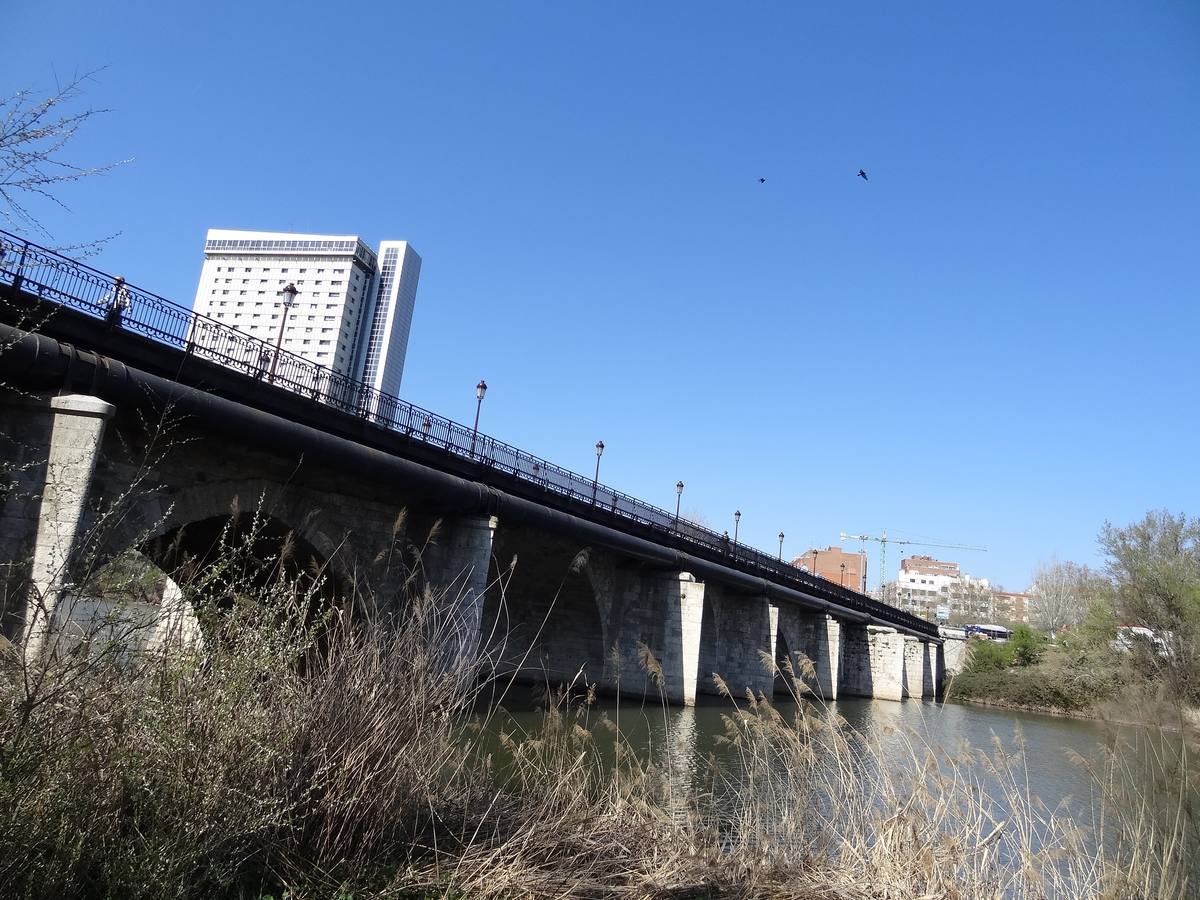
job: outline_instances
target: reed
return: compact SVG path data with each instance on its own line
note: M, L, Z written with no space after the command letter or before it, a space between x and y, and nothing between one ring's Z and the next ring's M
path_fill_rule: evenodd
M615 719L597 711L594 690L581 682L546 696L539 727L518 731L480 697L498 693L489 659L463 660L458 596L430 592L414 574L396 611L359 594L328 606L326 573L289 567L287 540L265 557L254 514L248 534L229 530L206 560L186 560L173 574L201 622L201 639L155 650L137 649L145 620L121 614L130 586L92 578L93 589L115 594L110 612L46 653L31 654L13 645L0 653L0 894L16 897L335 897L839 898L1122 897L1177 898L1194 891L1193 774L1185 747L1165 737L1137 758L1162 775L1150 790L1131 777L1128 751L1114 743L1091 767L1097 787L1093 820L1080 823L1028 793L1023 748L932 748L911 730L859 732L806 695L806 659L786 660L776 672L798 701L786 711L764 696L727 694L723 759L694 774L678 763L677 736L668 731L662 748L638 747ZM398 518L395 553L375 562L419 571L422 547L409 545ZM658 660L643 646L640 661L653 678Z

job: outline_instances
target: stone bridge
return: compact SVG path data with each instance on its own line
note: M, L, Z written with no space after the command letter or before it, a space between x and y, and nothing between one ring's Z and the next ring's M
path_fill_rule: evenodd
M0 562L3 566L4 631L11 640L34 639L36 611L28 597L60 598L69 590L85 536L101 535L94 551L107 558L135 548L168 572L185 557L203 558L229 526L257 514L265 534L294 536L294 565L327 571L331 603L352 595L399 611L415 570L421 585L455 598L465 651L490 653L500 671L527 681L559 683L575 679L624 696L662 693L672 702L690 704L701 694L716 693L715 673L735 692L773 693L781 684L763 660L789 661L817 697L933 698L941 686L941 643L934 629L845 589L750 571L728 548L704 548L623 521L615 501L604 516L575 497L569 503L477 469L472 461L439 462L409 436L356 419L197 355L191 347L165 348L144 336L106 329L95 317L64 310L32 327L29 309L46 297L9 286L0 334L0 462ZM641 665L640 647L648 648L662 666L661 688ZM407 547L423 548L417 564ZM812 661L801 672L797 653Z

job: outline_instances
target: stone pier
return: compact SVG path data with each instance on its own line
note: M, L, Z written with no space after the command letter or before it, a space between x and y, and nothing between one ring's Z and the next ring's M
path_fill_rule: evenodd
M840 688L841 694L900 701L904 695L904 636L893 629L873 625L867 626L842 623L842 654Z
M916 699L934 698L935 688L933 673L934 652L928 642L914 636L904 636L904 696Z
M479 653L485 596L488 585L493 542L498 523L496 517L465 517L443 524L443 532L437 543L430 547L425 563L427 582L435 596L442 595L455 609L454 630L457 636L455 653L472 659Z
M95 397L79 394L66 394L46 399L9 399L4 419L16 428L5 435L8 442L31 443L44 434L43 458L28 457L19 463L25 468L9 475L9 489L25 495L12 497L15 515L5 514L4 549L14 554L4 561L30 559L27 573L6 573L6 582L12 586L25 574L26 602L21 630L28 649L38 653L44 644L61 595L70 587L71 573L87 525L89 495L105 427L115 407ZM34 491L21 491L21 487L34 487ZM37 482L22 486L23 481Z
M619 691L621 696L652 698L661 694L669 702L693 706L698 692L706 586L687 572L671 572L630 570L618 575L608 632L612 633L616 671L612 659L607 661L601 687ZM658 675L645 669L639 644L650 651L661 670Z
M802 677L815 698L825 701L831 701L837 698L840 680L842 623L827 614L807 612L796 607L786 606L777 608L777 660L789 661L796 675ZM812 674L806 674L801 670L796 654L802 654L812 662Z
M698 693L719 694L713 675L719 675L735 697L744 697L747 689L770 697L775 679L760 654L770 654L773 646L772 609L767 598L735 593L714 584L706 584L705 589L698 680Z

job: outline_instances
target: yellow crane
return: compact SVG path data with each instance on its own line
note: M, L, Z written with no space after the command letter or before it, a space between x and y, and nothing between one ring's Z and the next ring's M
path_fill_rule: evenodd
M880 536L840 533L840 540L858 540L864 542L869 540L878 542L881 546L879 572L879 588L881 593L886 571L886 548L889 543L897 545L909 545L986 552L987 548L962 545L945 544L922 541L902 540L889 539L885 529ZM865 572L863 589L866 590Z

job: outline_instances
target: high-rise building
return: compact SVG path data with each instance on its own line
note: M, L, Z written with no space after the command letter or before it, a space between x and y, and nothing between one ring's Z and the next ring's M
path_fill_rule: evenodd
M329 369L329 373L366 381L389 394L398 394L420 270L420 258L407 242L384 241L379 256L356 235L325 235L210 229L206 238L203 264L194 304L195 311L257 339L272 350L278 342L280 348ZM298 289L294 306L285 313L281 292L290 283Z
M358 367L358 378L373 388L389 395L398 396L415 302L421 259L408 243L403 241L386 241L381 243L379 253L379 274L367 340L363 344L363 358Z

